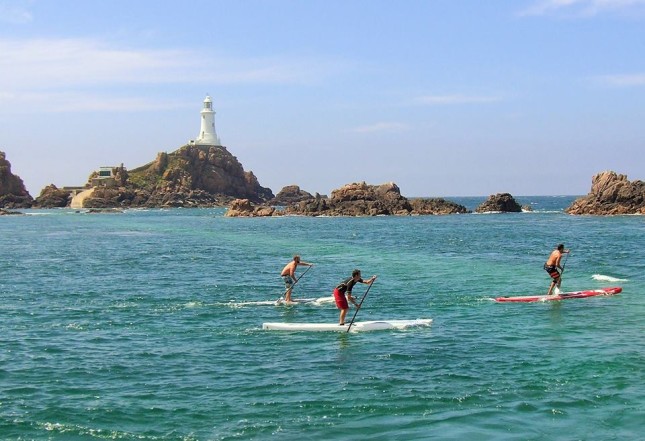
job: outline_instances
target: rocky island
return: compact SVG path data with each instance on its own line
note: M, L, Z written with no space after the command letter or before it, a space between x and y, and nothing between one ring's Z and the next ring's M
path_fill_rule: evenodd
M36 206L46 208L70 206L76 204L75 208L117 208L140 207L156 208L181 207L203 207L226 206L235 198L246 198L256 203L266 202L274 197L270 189L261 186L253 173L245 171L239 161L223 146L186 145L171 153L160 152L154 161L132 170L127 170L122 165L109 170L106 177L102 177L96 172L91 173L81 193L74 195L69 190L59 189L53 185L46 187L36 199Z
M332 191L331 196L310 193L295 185L286 186L275 197L269 188L262 187L253 173L244 169L237 159L223 146L186 144L173 153L160 152L150 163L129 171L123 165L111 168L105 177L95 171L91 173L85 186L75 189L59 188L52 184L44 188L35 200L28 193L21 178L14 174L4 152L0 152L0 209L4 209L1 214L14 214L5 209L74 207L74 200L78 204L75 208L103 209L185 207L229 207L226 216L281 216L286 215L323 216L435 215L469 213L465 207L442 198L407 198L401 195L399 187L393 182L379 185L370 185L364 182L351 183ZM564 212L574 215L604 215L645 214L645 183L639 180L631 182L625 176L609 170L593 176L589 194L574 201ZM530 211L530 207L521 207L509 193L499 193L491 196L474 211L480 213Z
M645 182L638 180L631 182L628 180L626 175L618 174L612 171L606 171L595 175L592 179L591 191L585 196L577 199L566 210L567 213L575 215L613 215L636 214L645 214Z
M308 193L300 191L297 186L292 186L280 192L278 196L286 194L297 194L297 200L287 204L282 210L277 210L273 207L260 205L256 207L247 200L237 200L233 202L226 215L231 217L248 216L270 216L293 215L316 216L367 216L390 215L406 216L411 215L430 215L468 213L467 207L439 198L421 198L409 199L401 195L399 187L393 182L380 185L369 185L364 182L348 184L331 192L331 197L322 196L318 194L312 196Z
M477 207L475 210L478 213L499 213L518 212L522 212L523 208L516 201L510 193L499 193L494 195L490 195L488 199Z

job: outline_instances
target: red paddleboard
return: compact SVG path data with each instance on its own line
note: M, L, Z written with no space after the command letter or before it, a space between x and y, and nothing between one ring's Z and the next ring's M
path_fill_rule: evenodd
M551 301L555 301L578 298L583 298L597 296L606 296L618 294L622 291L622 287L608 287L599 289L582 291L570 292L547 296L547 295L520 296L510 297L499 297L494 300L498 302L528 302Z

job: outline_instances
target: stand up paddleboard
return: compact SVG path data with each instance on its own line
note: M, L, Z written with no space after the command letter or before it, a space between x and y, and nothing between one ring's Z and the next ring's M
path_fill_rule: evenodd
M433 319L417 319L415 320L392 320L372 321L354 322L349 332L375 331L380 330L405 329L415 327L430 327ZM295 323L275 322L273 323L263 323L262 329L267 330L290 331L324 331L347 332L350 323L343 325L324 323Z
M495 301L500 302L529 302L552 301L600 296L605 296L616 295L622 291L622 287L608 287L599 289L573 292L559 293L561 294L547 296L547 295L520 296L510 297L501 297L495 298Z
M299 298L293 299L289 302L287 302L282 298L278 299L275 303L276 306L290 306L302 304L320 305L334 302L334 296L324 296L326 297L312 298Z

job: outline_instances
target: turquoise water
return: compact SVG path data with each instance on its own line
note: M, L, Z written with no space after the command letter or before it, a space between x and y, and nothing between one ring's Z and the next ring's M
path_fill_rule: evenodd
M544 440L640 440L645 430L645 325L645 217L572 217L561 212L573 198L534 197L518 199L519 203L533 203L534 213L414 217L229 219L218 209L131 210L123 214L87 214L66 210L26 211L30 216L0 216L0 440ZM283 291L278 273L295 252L316 265L298 284L293 298L329 296L334 285L358 266L365 276L378 274L357 320L433 318L432 328L348 334L262 331L262 322L336 322L339 315L334 305L271 306ZM492 296L544 293L550 281L541 264L559 241L572 249L563 279L563 291L622 285L621 295L535 304L493 303ZM484 199L450 198L472 209Z

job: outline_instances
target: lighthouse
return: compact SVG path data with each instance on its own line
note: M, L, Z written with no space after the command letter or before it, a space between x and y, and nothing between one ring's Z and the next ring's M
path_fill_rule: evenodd
M195 144L202 145L206 145L221 146L221 143L216 133L215 126L215 112L212 107L212 101L211 97L207 95L203 102L203 107L201 111L201 126L199 134L195 140Z

